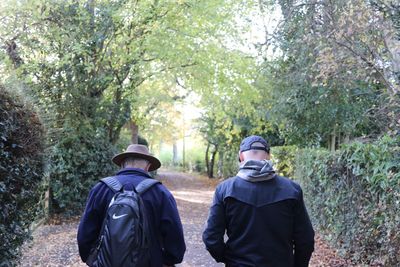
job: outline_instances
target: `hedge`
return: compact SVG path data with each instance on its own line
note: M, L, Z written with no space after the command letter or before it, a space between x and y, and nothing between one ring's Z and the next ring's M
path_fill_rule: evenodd
M294 178L294 174L296 162L296 155L299 149L295 146L277 146L271 148L271 159L274 165L274 168L278 173L280 175L291 178Z
M0 249L0 266L13 266L20 253L20 247L26 239L30 238L29 228L31 224L35 219L39 207L38 203L44 191L42 184L43 170L43 127L36 114L19 99L15 96L8 93L4 87L0 85L0 201L1 205L0 216L0 234L1 238Z
M109 143L107 138L103 133L94 131L88 124L81 120L81 125L77 127L75 123L68 124L67 120L59 137L48 153L49 161L49 182L50 188L51 210L51 214L60 213L67 216L76 215L80 215L86 203L88 193L92 186L102 178L114 174L117 169L110 160L116 152L115 148Z
M386 136L372 144L354 143L335 153L331 153L324 150L303 150L299 152L296 162L296 179L300 181L304 190L309 211L318 230L325 236L347 257L358 263L369 265L376 264L386 266L399 266L400 262L400 163L400 137L392 138Z

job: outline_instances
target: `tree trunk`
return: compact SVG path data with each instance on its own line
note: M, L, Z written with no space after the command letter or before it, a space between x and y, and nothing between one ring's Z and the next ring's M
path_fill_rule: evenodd
M173 156L172 163L173 161L173 166L176 166L178 162L178 148L176 140L174 140L173 143Z
M386 48L390 55L391 60L390 62L391 68L389 72L385 76L387 79L392 85L391 90L391 94L394 95L398 94L400 91L400 74L399 76L400 70L400 41L396 36L394 32L396 31L392 28L391 32L388 28L384 33L384 37L385 35L384 41Z
M331 151L334 152L335 152L336 146L336 136L334 132L331 136Z
M93 33L94 31L94 20L95 14L94 15L95 6L94 8L95 3L94 2L96 1L92 0L88 0L87 3L87 9L90 15L90 28Z
M345 134L344 139L344 143L346 144L350 142L350 135L349 134Z
M209 153L210 143L207 143L207 146L205 154L205 163L207 175L209 174L209 167L210 169L209 162Z
M23 61L19 54L17 49L17 45L15 41L13 40L7 40L9 41L5 41L5 46L7 54L9 58L13 64L15 69L18 69L23 63Z
M219 146L215 145L211 155L209 170L209 172L208 177L210 178L214 178L214 169L215 157L218 151L218 147Z
M223 175L223 159L224 155L223 151L219 151L218 156L218 165L217 163L218 168L217 173L217 177L219 178L223 177L224 173Z
M186 163L186 159L185 150L186 150L185 145L185 135L183 135L182 151L182 166L184 170L185 168Z
M131 137L131 143L134 144L138 144L139 127L138 126L134 120L132 120L130 121Z

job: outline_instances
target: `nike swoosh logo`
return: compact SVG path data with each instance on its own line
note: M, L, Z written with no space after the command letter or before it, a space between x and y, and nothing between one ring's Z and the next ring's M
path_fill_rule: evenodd
M112 218L114 219L118 219L126 216L129 214L124 214L116 216L116 214L113 214Z

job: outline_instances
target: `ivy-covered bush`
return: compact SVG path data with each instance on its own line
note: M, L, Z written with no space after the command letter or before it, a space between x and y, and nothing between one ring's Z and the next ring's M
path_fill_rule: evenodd
M114 174L116 168L111 161L112 156L115 154L115 150L103 133L97 132L83 122L83 121L79 127L65 124L59 139L55 145L50 148L49 155L49 178L51 201L51 213L62 213L65 215L75 215L81 213L85 205L89 190L100 179Z
M30 236L29 231L29 227L34 220L39 207L39 200L44 191L42 186L43 168L43 127L36 114L14 95L9 94L4 87L0 85L0 208L0 266L13 266L15 261L20 253L19 249L23 242Z
M274 169L276 170L279 175L285 176L293 179L296 162L296 155L299 149L295 146L277 146L271 148L271 159L274 165Z
M297 159L296 177L302 184L309 209L315 224L323 234L331 239L332 243L355 262L370 266L376 264L383 266L400 266L400 137L394 138L384 137L373 144L354 143L333 154L327 151L307 150L302 150Z

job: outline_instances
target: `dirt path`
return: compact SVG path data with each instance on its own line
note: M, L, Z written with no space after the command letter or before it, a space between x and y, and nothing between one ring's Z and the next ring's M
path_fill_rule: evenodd
M160 180L170 189L176 200L183 225L187 249L184 260L181 266L186 267L192 267L199 266L212 267L223 266L225 265L216 263L206 250L201 238L202 232L203 231L208 214L208 209L213 196L215 186L217 181L210 181L209 179L199 176L190 175L174 172L164 172L160 174Z
M161 181L173 194L177 202L185 233L185 237L187 249L183 263L178 266L185 267L213 267L224 266L214 261L205 249L201 239L201 235L204 228L208 213L208 209L212 198L215 186L218 181L208 179L200 176L168 171L162 171L159 175ZM87 266L80 261L76 241L77 219L70 222L60 222L60 224L44 225L38 228L33 235L33 242L24 248L23 256L20 267L37 266L55 267L58 266L69 266L74 267ZM325 266L334 267L346 267L351 265L340 258L336 256L335 252L317 237L316 250L313 256L310 267L321 267Z

